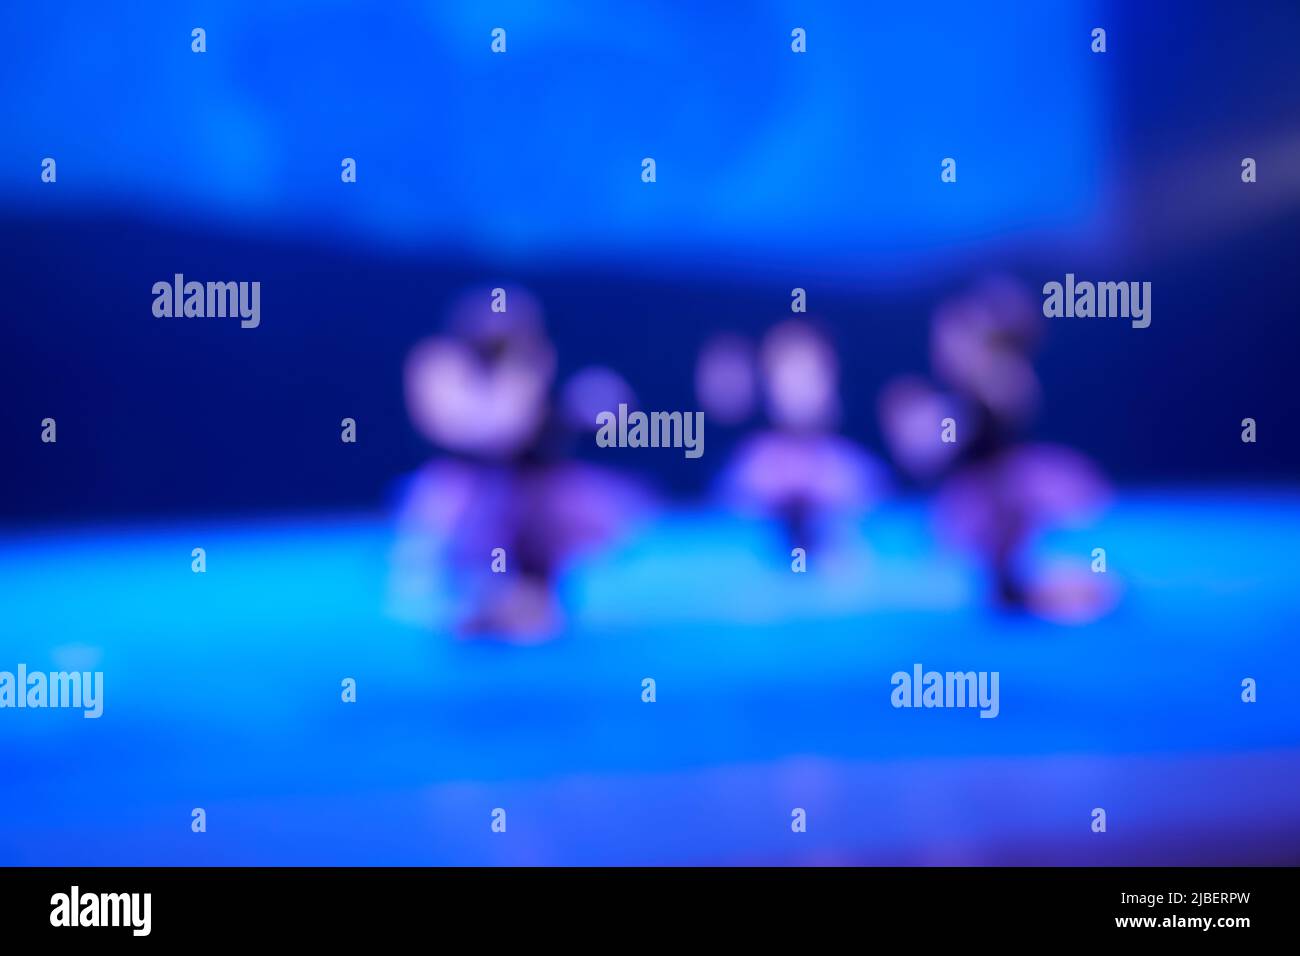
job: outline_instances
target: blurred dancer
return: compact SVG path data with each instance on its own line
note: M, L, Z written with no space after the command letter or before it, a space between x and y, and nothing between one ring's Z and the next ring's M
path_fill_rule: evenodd
M544 333L538 303L523 290L510 289L505 311L493 311L487 290L462 297L451 313L447 334L422 341L410 352L405 369L406 400L413 424L425 438L451 455L424 467L411 484L403 510L404 524L432 532L443 542L443 558L462 604L456 611L458 631L466 635L483 634L520 642L543 640L559 631L564 622L556 593L557 577L567 562L582 551L606 542L645 506L646 498L636 487L606 471L568 459L576 428L594 429L595 411L587 406L627 399L627 387L613 371L589 369L574 377L561 400L552 400L556 363L554 349Z
M1021 443L1019 437L1037 413L1041 388L1031 360L1042 331L1039 304L1019 285L1005 279L989 279L970 292L938 308L931 327L931 365L941 388L915 377L898 379L884 389L879 403L883 432L901 469L922 480L947 475L940 488L937 515L941 529L958 544L977 553L990 574L996 599L1005 606L1029 609L1048 618L1085 621L1103 611L1109 595L1086 569L1062 573L1026 568L1028 545L1045 528L1085 518L1100 508L1108 496L1108 487L1098 470L1085 456L1062 446ZM955 423L957 441L942 442L940 423L949 418Z
M742 338L724 335L705 344L697 367L696 388L707 415L728 424L740 422L750 413L760 393L771 426L744 441L721 477L722 495L745 510L774 517L782 523L790 546L809 550L821 544L835 524L862 516L880 495L884 485L884 469L861 447L836 433L840 414L838 390L839 363L826 337L805 321L787 320L768 331L756 353Z

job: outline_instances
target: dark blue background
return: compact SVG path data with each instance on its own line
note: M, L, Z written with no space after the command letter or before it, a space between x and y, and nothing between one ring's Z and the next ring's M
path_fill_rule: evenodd
M847 431L878 448L874 401L881 383L902 371L926 372L927 317L946 294L991 271L1012 273L1034 288L1071 270L1081 278L1152 281L1154 314L1149 330L1101 320L1052 322L1040 363L1047 401L1035 434L1085 449L1120 481L1285 480L1300 474L1300 444L1288 440L1297 337L1294 291L1300 86L1292 55L1300 14L1293 5L1143 7L1078 4L927 5L926 11L763 5L741 17L717 7L632 12L597 4L547 16L527 5L430 5L410 14L347 3L304 17L277 3L6 11L0 225L7 237L0 417L9 459L0 474L0 506L8 519L365 506L383 501L392 481L428 456L404 412L399 369L410 344L440 325L446 305L470 284L520 283L541 297L564 370L599 361L624 373L648 407L691 407L694 352L712 329L760 330L787 313L790 288L802 285L841 349ZM152 317L150 286L178 271L195 280L261 280L263 325ZM676 491L698 491L710 470L645 456L634 464ZM801 59L788 51L789 24L808 28L811 52ZM362 441L347 449L336 440L341 417L357 418ZM506 57L486 53L493 25L511 26ZM1258 445L1234 440L1244 416L1261 422ZM958 157L959 183L939 183L939 158ZM340 157L359 159L359 183L339 183ZM58 447L39 443L41 418L59 420ZM209 53L190 53L189 28L207 26ZM1091 26L1108 27L1108 53L1088 52ZM659 183L639 182L641 156L659 159ZM1239 182L1243 155L1259 160L1259 183ZM58 184L39 182L39 161L59 160ZM709 458L721 462L727 437L712 433Z

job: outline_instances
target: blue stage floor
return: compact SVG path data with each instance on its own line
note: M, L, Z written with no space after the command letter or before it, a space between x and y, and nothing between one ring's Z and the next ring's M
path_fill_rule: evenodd
M0 668L103 670L105 714L89 721L78 711L0 710L0 864L995 863L1300 863L1300 606L1294 549L1300 538L1300 494L1229 491L1127 494L1090 530L1051 537L1044 550L1086 566L1092 547L1105 547L1119 604L1099 622L1071 627L987 610L973 570L932 543L921 504L887 505L827 554L810 554L808 574L793 575L776 529L713 512L681 512L661 518L564 579L569 633L536 648L457 640L436 624L446 600L434 575L410 575L411 547L385 518L311 519L32 531L0 537ZM971 710L894 710L890 674L913 667L1001 672L1000 716L990 721ZM190 573L190 550L207 548L207 573ZM340 702L342 678L357 679L358 703ZM807 833L790 832L791 808L807 809ZM1258 680L1258 703L1240 701L1242 678ZM1108 832L1090 832L1092 808L1106 808ZM190 832L193 807L207 810L208 832ZM641 703L641 678L657 680L657 702ZM493 808L507 809L507 833L490 832Z

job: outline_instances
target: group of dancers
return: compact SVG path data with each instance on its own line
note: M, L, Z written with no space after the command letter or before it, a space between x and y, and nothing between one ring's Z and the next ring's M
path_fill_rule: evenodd
M1059 445L1030 442L1024 438L1040 407L1041 386L1032 362L1043 324L1037 301L1013 279L987 279L935 309L929 332L930 375L893 378L881 391L876 408L888 463L840 431L839 361L830 337L815 321L798 315L776 323L756 343L738 334L717 335L703 342L695 368L695 397L710 426L745 430L714 482L723 504L780 523L790 547L810 553L905 484L933 492L935 532L973 557L985 572L989 604L1060 620L1088 620L1106 610L1108 592L1083 558L1054 569L1034 562L1030 548L1040 532L1086 518L1104 506L1110 490L1098 468L1080 453ZM599 412L635 402L635 389L613 369L590 366L559 382L555 347L546 334L541 304L523 288L468 291L451 309L442 332L415 345L403 373L411 423L439 454L408 483L400 513L405 532L423 536L453 578L456 601L447 611L458 634L524 642L546 640L563 632L565 622L556 584L567 565L586 551L603 546L652 511L655 498L645 481L575 455L580 442L593 442Z

